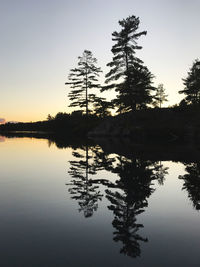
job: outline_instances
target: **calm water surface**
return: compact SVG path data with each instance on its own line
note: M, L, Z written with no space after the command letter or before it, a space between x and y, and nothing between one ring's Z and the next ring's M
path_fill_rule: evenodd
M18 138L8 138L0 137L0 164L1 168L0 185L0 238L1 266L21 267L80 266L112 266L116 267L143 266L200 266L200 256L199 252L200 244L200 165L199 161L191 162L178 162L142 159L133 155L128 157L123 155L104 153L100 146L91 146L71 147L60 149L49 141L44 139Z

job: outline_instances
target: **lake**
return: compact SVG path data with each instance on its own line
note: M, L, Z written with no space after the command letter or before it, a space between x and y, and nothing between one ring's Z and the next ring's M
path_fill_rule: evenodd
M200 161L188 153L180 152L178 156L176 147L170 153L168 148L159 148L160 154L153 148L143 147L137 151L132 148L126 154L126 148L118 140L114 144L92 144L88 142L75 144L59 145L55 142L44 138L8 138L1 136L0 141L0 162L1 166L0 189L0 236L1 266L21 267L30 266L38 267L87 266L112 266L117 267L142 266L200 266L200 260L199 250L200 242Z

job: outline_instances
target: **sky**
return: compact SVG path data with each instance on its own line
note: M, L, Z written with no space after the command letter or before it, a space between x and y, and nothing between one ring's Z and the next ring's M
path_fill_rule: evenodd
M184 97L177 92L184 88L182 78L185 78L194 60L200 57L200 36L199 32L200 24L200 0L0 0L0 70L1 74L0 83L0 121L34 121L46 119L48 114L54 115L58 112L70 112L68 107L69 103L67 96L70 90L69 86L65 85L70 69L76 67L78 58L85 49L90 50L98 60L98 66L104 70L100 82L104 82L104 76L108 70L106 64L111 61L112 57L111 49L113 44L111 36L112 32L120 29L118 21L132 14L140 18L140 24L139 31L147 30L147 34L139 39L138 44L144 47L136 54L155 76L154 81L155 87L160 83L164 84L169 101L166 105L172 105L178 103ZM109 92L105 95L112 99L113 93Z

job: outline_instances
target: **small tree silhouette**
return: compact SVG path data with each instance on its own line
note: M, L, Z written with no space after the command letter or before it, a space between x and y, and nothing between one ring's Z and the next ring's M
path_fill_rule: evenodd
M167 98L167 96L169 95L165 94L165 89L163 84L159 84L157 88L156 87L156 92L154 96L154 100L153 105L155 107L160 107L161 109L161 105L165 102L168 101Z

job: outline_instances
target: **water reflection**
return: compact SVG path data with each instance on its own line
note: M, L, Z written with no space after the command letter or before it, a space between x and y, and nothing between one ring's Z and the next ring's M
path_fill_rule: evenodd
M133 257L140 256L141 253L140 248L140 241L146 242L149 240L143 237L138 233L139 229L143 227L143 224L137 223L137 216L143 212L144 212L144 208L148 206L147 198L154 192L151 182L155 178L153 174L152 163L148 161L144 161L136 158L128 159L124 157L118 157L118 165L114 168L114 172L118 174L120 179L116 183L116 190L106 190L106 197L112 203L107 207L113 211L114 217L112 224L116 230L113 234L114 236L113 240L117 242L121 241L122 247L120 253Z
M154 163L155 171L155 176L159 184L160 185L164 185L165 177L168 173L167 169L168 170L169 168L168 167L164 167L164 166L161 161L156 162Z
M100 194L99 185L103 185L105 188L105 196L110 203L107 208L112 211L114 217L112 223L115 230L113 233L113 241L122 243L121 244L120 254L121 253L134 258L140 256L141 252L140 246L140 242L146 242L148 241L147 237L142 237L139 232L140 229L144 227L143 224L137 222L138 215L144 212L146 207L148 207L148 199L154 190L152 181L157 180L159 184L163 184L165 175L167 174L167 168L163 167L162 162L146 160L132 156L131 158L115 154L107 154L98 146L88 146L87 144L79 149L72 152L75 159L76 160L70 161L70 168L69 173L73 179L72 179L70 184L66 184L69 186L69 191L73 199L77 200L79 205L79 211L83 211L85 217L91 217L98 207L98 201L102 200L103 194ZM118 178L114 183L108 179L95 179L89 178L100 170L105 170L117 175Z
M10 140L2 144L1 163L1 220L0 224L2 241L1 249L3 260L3 266L25 266L33 259L33 266L88 266L102 266L106 264L110 266L139 266L199 266L199 256L198 249L200 245L199 213L195 211L200 209L200 156L193 148L177 147L161 147L136 146L130 143L110 142L104 140L104 144L80 143L67 139L52 139L49 143L52 147L48 148L47 141L42 134L37 134L38 140L30 139ZM66 160L70 161L70 167L65 174ZM191 201L195 209L188 205L188 196ZM182 193L180 188L184 189L187 194ZM169 175L166 166L170 167ZM68 182L66 191L66 178ZM11 264L6 264L7 259ZM20 261L25 258L24 262Z
M89 176L96 174L96 172L94 164L89 161L93 159L91 155L89 155L89 149L87 144L77 151L75 149L72 154L77 159L69 162L71 166L70 169L68 173L73 177L70 184L66 184L70 186L69 191L69 193L73 196L70 198L77 200L79 205L79 211L84 213L84 216L87 218L92 216L94 211L96 211L98 207L98 201L100 201L101 200L103 195L100 193L99 186L93 184L92 178L91 180Z
M181 176L178 177L184 181L183 187L183 190L185 190L188 192L188 196L191 201L192 201L193 205L193 206L196 210L200 210L200 162L198 161L199 162L185 163L184 162L186 172L188 172L185 175Z

